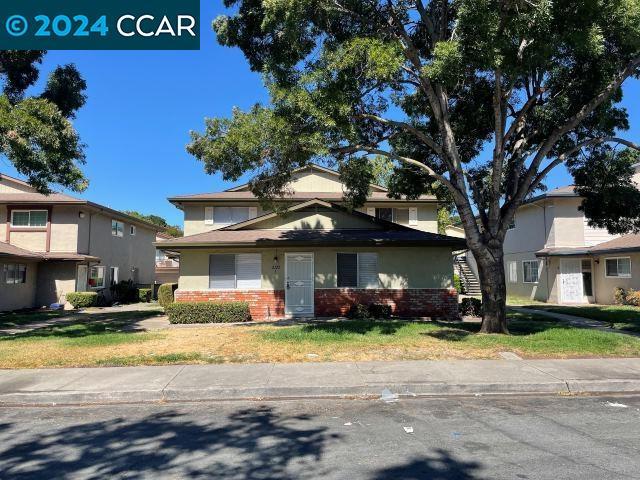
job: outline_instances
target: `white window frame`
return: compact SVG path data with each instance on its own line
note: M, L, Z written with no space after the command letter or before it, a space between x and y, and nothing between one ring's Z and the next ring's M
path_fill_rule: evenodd
M14 263L8 263L3 265L2 271L4 276L2 284L7 285L19 285L26 284L27 282L28 268L26 264ZM16 281L16 279L21 267L25 268L24 269L24 277L24 281ZM13 281L9 282L8 279L8 272L11 265L13 268L14 274Z
M234 287L214 288L208 287L209 290L218 291L245 290L257 290L262 289L262 281L263 277L262 264L262 253L256 252L249 252L245 253L228 253L230 254L219 253L209 254L209 269L211 264L211 257L215 255L234 255ZM255 287L246 287L238 288L238 257L241 255L255 255L259 256L259 276L258 280L259 286ZM209 270L208 280L209 286L211 283L211 275Z
M335 256L336 288L346 288L369 289L373 289L373 290L381 288L380 285L380 280L379 259L380 257L378 252L370 252L366 251L362 252L352 252L338 251ZM357 285L355 286L338 287L338 254L356 254L356 277ZM360 269L360 254L369 254L367 253L376 254L377 278L377 286L362 286L360 280L361 280Z
M137 229L135 225L130 225L130 236L135 236L137 232Z
M100 289L104 289L106 286L106 267L104 266L97 265L95 266L90 266L88 271L87 280L88 287L94 290ZM92 278L91 273L94 268L98 270L98 271L102 271L102 284L101 286L95 285L97 286L92 286L91 287L90 282ZM100 276L96 277L100 279Z
M257 207L243 206L232 206L218 205L211 207L206 207L205 212L205 223L212 225L223 227L229 226L249 220L256 217L252 217L252 213L256 212L255 213L257 217ZM247 218L238 222L231 221L231 223L221 222L216 219L220 217L216 213L216 209L225 208L229 209L231 213L231 217L233 218L233 212L242 209L247 211ZM208 218L207 217L206 209L208 208L212 209L211 212L212 217ZM212 219L212 223L207 223L207 221L211 221Z
M619 257L607 257L603 260L605 261L604 268L605 278L632 278L632 262L630 256L621 256ZM619 260L629 260L629 274L621 275L620 274L616 275L607 275L607 260L616 260L617 267L618 273L620 269L618 268Z
M113 237L122 238L124 235L124 229L125 225L124 222L115 219L111 219L111 234ZM120 230L117 225L121 225L122 227ZM115 234L114 231L114 222L115 224Z
M111 266L110 269L110 276L109 280L111 285L117 284L119 281L119 267L115 266Z
M49 214L48 210L44 209L17 209L11 211L11 228L42 229L46 228L49 221ZM45 225L30 225L31 221L31 212L45 212L46 216L45 217ZM15 213L25 213L25 212L29 213L29 225L14 225L14 217Z
M508 275L509 283L515 284L518 283L518 271L517 267L518 263L517 261L510 261L507 263L508 267ZM513 269L512 271L512 267L514 267Z
M522 269L523 273L522 275L523 279L523 283L528 284L535 284L539 283L540 275L540 261L538 260L523 260L522 263ZM537 266L537 280L535 281L526 281L525 272L525 266L523 266L527 263L535 263Z

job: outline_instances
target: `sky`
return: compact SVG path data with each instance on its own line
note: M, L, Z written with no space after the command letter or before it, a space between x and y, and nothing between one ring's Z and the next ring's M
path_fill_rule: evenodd
M235 105L245 110L257 102L267 102L268 98L259 74L251 72L241 51L219 46L210 27L212 19L225 12L221 0L203 0L201 6L201 51L50 51L45 58L41 72L41 82L59 64L75 63L88 84L86 105L78 112L74 125L86 146L87 163L82 168L90 183L88 189L82 194L71 194L120 210L135 210L164 217L171 224L182 225L182 212L168 202L166 198L175 195L218 191L234 186L222 181L220 174L206 175L202 163L186 153L190 130L202 131L205 117L228 116ZM634 80L626 84L624 105L629 109L631 128L623 137L640 142L640 81ZM561 167L551 175L546 183L549 188L570 184L572 178ZM15 176L16 172L7 160L0 158L0 172Z

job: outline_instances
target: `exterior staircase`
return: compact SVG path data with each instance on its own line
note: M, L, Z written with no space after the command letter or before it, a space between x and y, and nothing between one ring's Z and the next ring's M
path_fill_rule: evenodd
M481 294L480 284L478 279L470 267L467 262L466 255L462 254L463 255L456 255L454 261L454 271L460 278L462 289L462 293L466 295L476 296Z

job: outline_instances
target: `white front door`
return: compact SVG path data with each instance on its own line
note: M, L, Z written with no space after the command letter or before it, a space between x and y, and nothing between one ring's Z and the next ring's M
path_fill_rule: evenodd
M583 284L581 259L560 259L561 279L561 303L584 303L583 292Z
M76 292L82 292L87 290L88 272L88 265L77 265Z
M285 253L285 311L286 315L295 316L314 316L314 257L313 253Z

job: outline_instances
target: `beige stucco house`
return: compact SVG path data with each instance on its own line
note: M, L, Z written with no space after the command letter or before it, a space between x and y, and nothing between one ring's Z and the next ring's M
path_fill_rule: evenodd
M245 184L222 192L171 197L170 201L184 212L184 237L156 243L157 248L180 253L180 272L176 301L205 301L244 300L250 303L252 317L257 320L290 316L333 316L346 314L352 303L382 303L391 305L396 315L457 317L457 292L452 287L453 265L451 251L465 247L465 240L437 234L437 202L434 197L424 196L412 201L389 199L384 188L373 184L368 201L360 211L350 211L342 206L344 186L335 171L314 165L296 171L288 189L291 193L278 201L285 213L277 214L263 208Z
M582 201L571 186L555 189L531 199L517 211L515 220L505 239L505 269L508 294L551 303L576 304L588 303L611 304L614 300L614 289L618 287L640 289L640 235L619 236L610 234L604 229L593 228L589 226L583 212L578 209ZM637 165L634 179L640 186L640 165Z
M0 175L0 238L0 311L47 306L53 303L66 303L66 293L91 290L101 292L109 299L111 283L130 279L138 284L147 285L154 283L155 267L155 237L158 227L95 203L58 193L46 196L38 193L24 181L4 175Z

